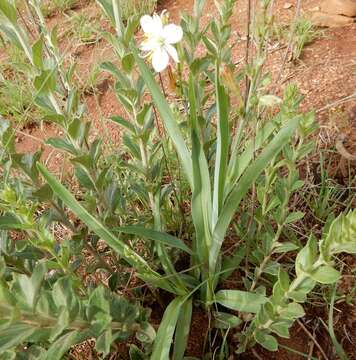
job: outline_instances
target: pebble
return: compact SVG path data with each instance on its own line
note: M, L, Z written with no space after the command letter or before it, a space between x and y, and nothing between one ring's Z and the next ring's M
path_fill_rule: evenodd
M318 6L314 7L309 9L310 12L315 12L320 11L320 7Z

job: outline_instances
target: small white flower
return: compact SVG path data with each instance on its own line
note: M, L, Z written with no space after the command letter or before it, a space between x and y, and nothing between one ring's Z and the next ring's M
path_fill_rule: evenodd
M153 16L145 15L141 18L140 23L145 34L145 38L140 47L141 50L147 53L146 56L149 56L152 62L152 65L156 72L161 72L169 65L169 57L170 55L177 64L179 61L178 54L173 44L175 44L182 40L183 36L183 31L181 27L174 24L165 24L165 18L166 20L165 12L162 12L161 16L154 14Z

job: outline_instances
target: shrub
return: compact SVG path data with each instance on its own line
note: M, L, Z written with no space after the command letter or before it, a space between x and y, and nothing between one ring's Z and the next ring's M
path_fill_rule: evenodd
M114 116L112 120L127 130L123 140L125 152L107 149L102 138L90 140L90 123L85 121L83 106L71 78L72 72L62 67L55 34L50 33L41 22L43 36L31 45L17 21L16 10L11 1L1 2L1 31L24 51L33 69L36 104L48 119L63 128L63 137L47 139L47 144L69 155L78 189L63 184L40 162L41 154L18 154L13 146L14 133L8 121L1 121L3 182L0 200L0 226L3 231L0 309L4 314L0 347L1 351L34 351L45 358L58 359L73 345L92 337L96 337L96 350L105 356L109 353L111 344L135 334L151 359L168 359L174 337L173 358L182 359L186 348L194 303L209 314L212 329L218 329L225 340L230 332L236 332L239 342L238 353L258 343L272 352L278 348L277 336L288 337L292 323L304 315L303 303L316 284L331 284L339 280L340 274L334 267L333 257L341 252L355 253L356 211L329 220L320 239L310 230L304 247L291 225L305 216L290 201L305 184L299 177L298 163L314 149L314 143L310 138L315 128L313 114L297 111L301 98L295 86L287 85L282 98L268 93L269 78L263 67L270 28L268 14L269 1L262 1L261 19L255 30L256 55L246 67L238 71L231 60L232 40L230 21L235 1L216 2L219 15L202 30L199 23L204 7L204 1L196 0L193 15L181 18L185 41L178 43L178 27L174 36L165 28L157 44L145 43L155 67L168 64L154 57L158 47L180 62L167 68L174 97L168 98L139 52L134 37L138 24L138 17L130 18L124 25L117 2L99 0L102 6L115 25L116 34L106 34L118 57L120 67L106 62L100 67L114 76L117 97L126 113L126 117ZM143 296L139 288L148 287L159 303L161 291L169 292L172 300L166 308L156 335L148 321L147 312L135 303L131 304L118 294L127 288L127 275L133 270L140 281L136 295ZM82 265L86 274L94 271L86 263L84 253L90 253L94 260L94 268L105 272L109 288L86 286L77 268ZM236 270L240 275L239 287L225 290L224 281ZM298 252L293 266L286 267L279 260L282 254ZM68 231L61 241L52 232L59 225ZM153 21L167 23L167 16L164 12L161 17L145 18L146 25ZM224 247L224 240L236 236L239 240L230 248ZM247 77L246 97L242 96L240 80ZM149 40L156 41L152 29L143 27ZM204 45L206 52L199 57L195 51L198 45ZM222 358L228 351L222 346L219 350ZM141 354L137 347L132 347L132 353ZM14 240L14 234L20 234L21 240ZM35 12L40 15L40 9L33 4ZM176 43L177 53L170 46Z

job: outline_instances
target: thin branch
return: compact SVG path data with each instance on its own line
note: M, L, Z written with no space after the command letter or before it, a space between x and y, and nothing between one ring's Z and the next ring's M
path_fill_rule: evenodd
M313 342L315 345L319 350L321 354L325 360L329 360L321 346L316 339L304 325L299 319L297 319L297 323Z

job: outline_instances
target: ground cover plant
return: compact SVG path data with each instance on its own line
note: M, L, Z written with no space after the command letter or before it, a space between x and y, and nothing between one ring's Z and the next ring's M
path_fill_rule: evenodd
M336 257L341 253L356 253L356 211L337 214L319 207L316 216L322 218L322 229L317 231L307 223L301 235L296 226L305 215L297 205L301 190L307 186L300 176L299 166L314 149L313 135L316 129L314 114L300 112L301 95L295 85L287 85L281 98L270 92L271 78L264 68L269 38L273 29L271 22L271 1L263 0L251 35L256 51L242 69L237 71L231 57L234 42L230 22L235 0L216 1L218 16L202 28L200 23L205 1L196 0L193 15L184 15L179 26L171 23L167 13L126 18L116 0L97 0L115 30L102 34L115 50L117 62L103 62L99 68L113 77L116 96L126 113L107 119L125 129L121 148L108 147L101 137L93 138L72 68L64 66L55 29L51 32L44 21L40 1L29 2L41 31L37 40L30 41L18 17L14 2L7 0L0 3L0 29L5 39L20 49L26 57L28 81L33 85L33 103L46 121L56 123L64 135L46 140L47 144L68 155L73 181L65 183L41 161L41 148L35 155L16 152L14 126L5 117L0 122L1 158L0 227L1 231L0 334L0 356L6 359L63 359L73 345L94 338L96 351L103 359L119 343L136 337L129 354L132 359L184 359L192 316L196 309L202 309L210 320L205 352L208 358L227 359L234 354L244 353L258 344L270 351L278 350L278 337L288 337L290 326L305 314L304 306L316 287L336 284L342 273ZM152 326L149 307L153 303L160 304L164 312L158 327ZM86 282L84 275L100 271L106 275L99 283ZM167 95L161 74L168 72L171 94ZM238 279L232 288L225 286L232 273ZM85 254L91 254L92 264L86 263Z

